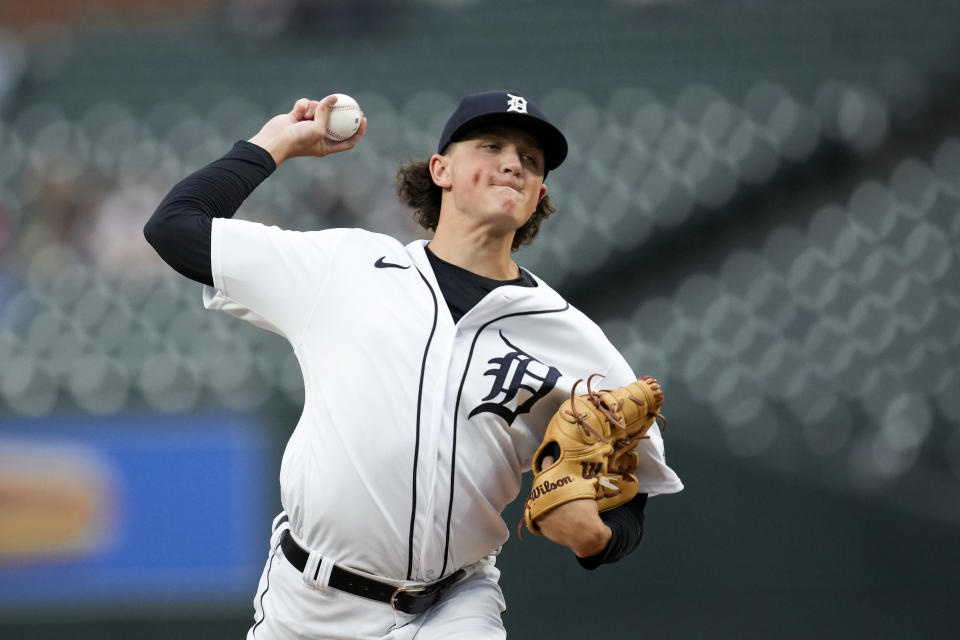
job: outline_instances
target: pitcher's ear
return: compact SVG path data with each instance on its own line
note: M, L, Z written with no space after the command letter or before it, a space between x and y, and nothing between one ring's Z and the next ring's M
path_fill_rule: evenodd
M450 173L449 160L448 156L437 154L433 154L429 160L429 167L431 178L436 185L441 188L450 188L452 184Z

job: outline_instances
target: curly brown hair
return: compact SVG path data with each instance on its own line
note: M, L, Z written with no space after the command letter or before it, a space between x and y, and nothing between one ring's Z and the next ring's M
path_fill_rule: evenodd
M395 187L400 200L413 210L413 219L425 229L435 231L439 221L442 189L433 182L427 160L412 160L398 167L395 183ZM517 230L514 236L511 249L515 251L521 246L530 244L539 232L542 222L557 210L546 194L540 201L531 218Z

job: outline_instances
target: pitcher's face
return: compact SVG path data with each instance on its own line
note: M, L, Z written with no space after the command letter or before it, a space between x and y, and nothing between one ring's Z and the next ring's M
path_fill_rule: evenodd
M543 151L532 137L521 130L509 127L491 127L477 130L464 139L454 143L443 157L446 161L446 178L449 191L456 209L465 215L514 231L525 224L547 191L543 183L545 162Z

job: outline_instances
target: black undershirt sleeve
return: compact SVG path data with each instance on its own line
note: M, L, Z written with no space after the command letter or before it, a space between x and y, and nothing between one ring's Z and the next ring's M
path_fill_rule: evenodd
M210 252L211 242L212 219L216 217L232 217L252 191L276 169L275 161L265 149L245 141L238 141L227 154L185 178L173 187L144 226L144 236L165 262L182 275L201 283L213 286Z
M605 550L599 554L584 558L576 558L583 568L593 570L601 565L616 562L634 551L642 539L644 519L644 509L647 499L647 494L640 493L625 505L600 513L601 519L609 526L612 532L612 537Z

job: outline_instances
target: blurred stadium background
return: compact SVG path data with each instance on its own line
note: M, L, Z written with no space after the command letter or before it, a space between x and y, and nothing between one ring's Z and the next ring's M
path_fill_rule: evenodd
M198 287L164 267L142 239L141 227L168 188L299 99L342 91L357 97L371 122L366 140L348 155L286 163L242 208L240 216L300 229L358 225L409 240L421 235L392 193L396 163L431 152L445 117L464 93L503 87L532 97L561 124L571 143L570 158L547 182L560 210L518 259L598 320L638 371L658 376L667 391L668 456L688 485L685 493L650 503L645 544L629 561L588 574L544 540L509 542L501 558L510 637L576 638L602 628L607 636L675 638L956 638L955 602L960 592L960 8L956 0L755 0L484 2L477 0L4 0L0 7L0 638L238 638L247 629L277 498L277 464L304 397L299 370L285 341L220 314L203 312Z

